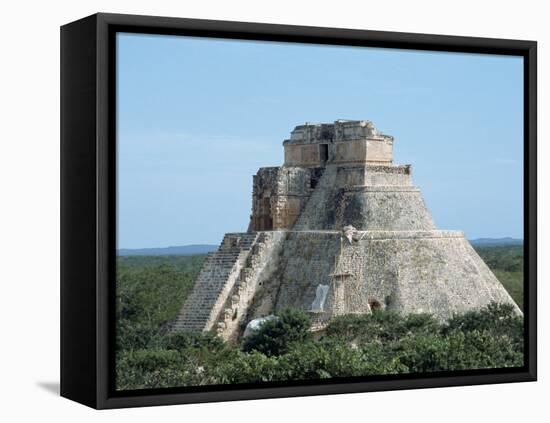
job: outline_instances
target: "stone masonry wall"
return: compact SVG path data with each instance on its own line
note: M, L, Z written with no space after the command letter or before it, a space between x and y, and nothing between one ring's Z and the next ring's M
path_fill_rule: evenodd
M241 270L238 278L231 291L215 326L218 335L227 340L235 341L241 334L249 311L249 307L258 291L262 289L263 285L271 282L270 278L275 271L279 264L278 258L287 233L283 231L272 231L270 232L260 232Z
M454 313L479 308L493 301L513 304L519 314L520 311L506 291L470 245L461 232L445 231L374 231L357 233L358 240L351 244L345 239L343 245L343 262L340 269L354 277L344 278L344 283L352 284L344 306L345 312L358 312L365 304L365 300L380 307L404 313L417 312L429 312L441 319L447 319ZM316 288L320 284L329 285L329 299L333 288L333 282L330 275L334 273L337 258L340 253L340 233L324 231L289 232L280 261L280 271L273 283L279 286L272 300L275 311L289 307L308 310L315 299ZM343 306L328 302L328 312Z
M338 229L350 224L359 230L390 230L395 231L418 230L433 230L435 226L426 206L419 189L415 187L368 186L344 189L338 206L334 227Z
M410 166L343 166L331 165L326 167L317 187L296 222L293 230L339 230L349 224L361 230L428 230L435 229L434 223L418 188L412 185L410 177Z
M294 225L313 191L320 169L306 169L295 167L272 167L270 168L261 168L254 177L251 222L248 230L257 231L291 229Z

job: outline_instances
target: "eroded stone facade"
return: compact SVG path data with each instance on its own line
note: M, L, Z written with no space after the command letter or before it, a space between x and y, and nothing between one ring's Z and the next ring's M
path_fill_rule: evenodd
M329 124L308 124L297 126L284 143L285 163L280 167L261 168L253 179L252 212L248 232L227 234L218 250L208 256L191 294L186 301L173 330L214 330L225 339L238 340L248 322L288 307L300 308L312 314L313 330L321 330L333 316L352 313L368 313L377 308L405 313L428 312L443 320L455 313L479 308L493 301L512 304L521 313L507 292L459 231L443 231L436 228L419 189L413 185L410 165L393 164L393 138L380 133L371 122L339 120Z
M261 168L253 178L252 215L248 231L261 231L287 229L291 229L297 220L315 187L317 181L322 173L322 169L293 167L279 167Z

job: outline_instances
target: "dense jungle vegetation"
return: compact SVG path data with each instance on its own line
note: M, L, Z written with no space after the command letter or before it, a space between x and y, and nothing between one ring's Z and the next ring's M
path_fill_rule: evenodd
M209 333L169 334L167 330L192 287L205 255L190 256L118 257L117 265L117 389L132 389L236 383L244 383L325 378L523 366L523 322L509 306L493 304L482 310L458 315L443 324L427 314L400 315L385 311L378 311L370 315L356 315L342 316L331 322L321 339L313 339L309 330L309 316L300 310L284 310L274 319L265 323L239 345L231 345ZM521 247L477 247L478 252L521 307L523 300L523 257Z
M523 246L518 245L512 246L475 247L475 249L484 261L489 267L504 286L519 307L523 310L523 275L524 263Z

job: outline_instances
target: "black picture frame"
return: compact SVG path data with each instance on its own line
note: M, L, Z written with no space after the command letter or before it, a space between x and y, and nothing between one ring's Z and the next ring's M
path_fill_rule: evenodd
M537 285L537 205L536 190L537 160L537 43L527 41L297 26L98 13L61 27L61 395L96 409L344 393L513 382L534 381L537 376ZM116 122L115 95L115 36L117 32L201 36L205 37L424 50L523 56L524 62L524 160L525 364L524 368L476 370L461 372L387 376L332 380L325 382L313 381L273 384L177 388L118 392L114 390L114 307L116 240L115 202Z

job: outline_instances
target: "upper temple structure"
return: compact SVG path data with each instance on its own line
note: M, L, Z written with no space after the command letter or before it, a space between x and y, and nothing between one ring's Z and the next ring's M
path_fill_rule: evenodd
M322 330L333 316L354 313L369 313L376 309L387 309L402 313L428 312L443 320L456 313L482 307L491 302L510 303L521 313L504 288L465 238L463 232L437 230L418 187L412 184L410 165L393 164L393 137L380 133L370 121L338 120L332 123L298 125L284 143L284 164L280 167L261 168L253 178L252 213L247 233L227 233L218 250L208 255L193 289L173 326L173 330L201 331L213 330L226 339L238 340L249 324L285 308L298 308L309 312L313 323L312 330Z

